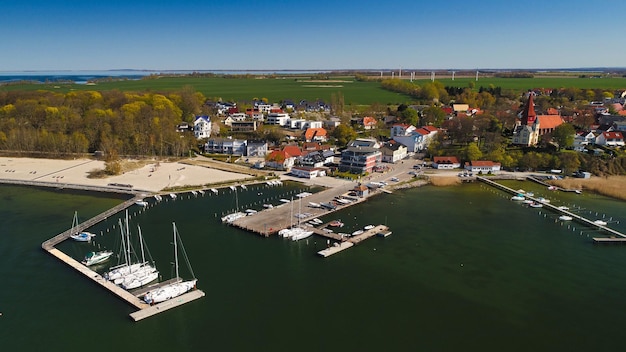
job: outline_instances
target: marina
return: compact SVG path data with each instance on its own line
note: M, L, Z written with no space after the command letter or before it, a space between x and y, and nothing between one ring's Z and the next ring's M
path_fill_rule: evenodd
M525 195L524 197L532 201L529 205L531 207L540 208L547 208L562 216L566 216L565 221L576 220L593 228L601 230L609 234L608 238L595 237L592 239L596 242L607 243L612 242L621 243L626 240L626 234L609 227L607 222L598 219L592 220L577 214L571 211L567 207L550 204L550 201L544 198ZM483 177L478 176L477 179L478 180L495 187L515 195L519 196L520 192Z
M55 246L68 239L77 231L82 231L122 211L135 204L139 201L143 201L142 194L137 196L122 203L82 223L78 224L58 235L42 243L42 248L50 254L118 297L139 310L129 315L134 321L138 321L205 296L203 291L196 289L175 298L154 305L150 305L145 302L141 298L145 292L144 290L134 291L126 290L112 282L106 279L98 273L92 270L86 265L74 259L56 248ZM171 281L150 285L149 289L155 290L170 283ZM176 198L176 194L172 193L170 195L172 199ZM180 280L178 277L172 280ZM140 205L144 207L147 205Z

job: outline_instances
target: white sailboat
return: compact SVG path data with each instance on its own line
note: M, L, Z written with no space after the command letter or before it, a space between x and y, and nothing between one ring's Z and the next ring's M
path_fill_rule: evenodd
M78 223L78 216L76 211L75 211L72 224L70 236L73 240L81 242L87 242L91 240L91 238L96 236L95 234L85 231L79 232L77 231Z
M175 282L161 287L153 291L147 292L144 296L144 301L149 304L159 303L174 298L194 289L196 287L197 279L196 279L183 246L175 224L173 222L173 233L174 247L175 267L176 273ZM178 252L178 245L179 240L181 245L183 254L191 273L194 278L188 281L183 281L180 277L179 273Z
M248 215L244 212L240 212L238 206L238 198L236 188L234 189L236 204L236 208L235 212L226 215L221 218L222 223L232 224L235 220L240 219Z
M140 227L138 226L139 239L141 250L142 259L140 263L142 265L136 270L132 271L128 274L123 276L123 278L119 284L122 287L127 290L138 288L158 279L159 273L154 265L146 261L144 251L144 244L142 235Z

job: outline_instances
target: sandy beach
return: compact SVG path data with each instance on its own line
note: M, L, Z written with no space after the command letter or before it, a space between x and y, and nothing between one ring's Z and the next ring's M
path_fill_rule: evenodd
M115 176L103 178L87 178L90 171L104 169L104 161L88 159L60 160L50 159L0 157L0 179L51 182L62 184L70 184L96 186L106 186L111 183L126 184L132 185L134 189L157 192L169 187L196 186L212 183L225 182L250 178L252 176L236 173L223 171L201 166L189 165L177 162L159 162L155 161L137 169Z

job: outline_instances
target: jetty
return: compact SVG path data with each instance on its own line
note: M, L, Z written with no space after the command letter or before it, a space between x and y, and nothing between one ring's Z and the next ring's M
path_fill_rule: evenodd
M166 282L157 283L143 289L131 292L124 289L107 280L102 276L88 267L57 249L55 246L68 239L72 233L83 231L92 226L126 209L134 204L138 201L143 199L144 195L140 194L80 224L73 229L69 229L42 243L42 249L85 276L95 283L108 290L115 295L139 310L129 315L134 321L138 321L205 296L203 291L196 289L173 299L165 301L155 305L149 305L140 298L145 294L146 290L156 289L171 282L171 280Z
M593 238L594 242L600 242L604 243L611 242L626 242L626 235L614 229L607 227L606 223L595 220L591 220L575 213L571 212L565 208L557 206L541 200L541 199L524 194L524 197L542 205L543 207L551 210L558 214L570 216L573 219L597 229L602 230L609 234L612 237L604 238ZM484 177L478 176L477 180L489 185L507 192L516 196L520 191L515 190Z

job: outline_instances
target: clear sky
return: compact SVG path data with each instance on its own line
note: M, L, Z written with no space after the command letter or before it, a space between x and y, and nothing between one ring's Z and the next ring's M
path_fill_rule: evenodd
M100 0L0 0L0 71L39 70L95 70L118 69L179 70L377 69L390 68L421 69L626 67L626 0L473 0L320 0L310 1L288 0Z

